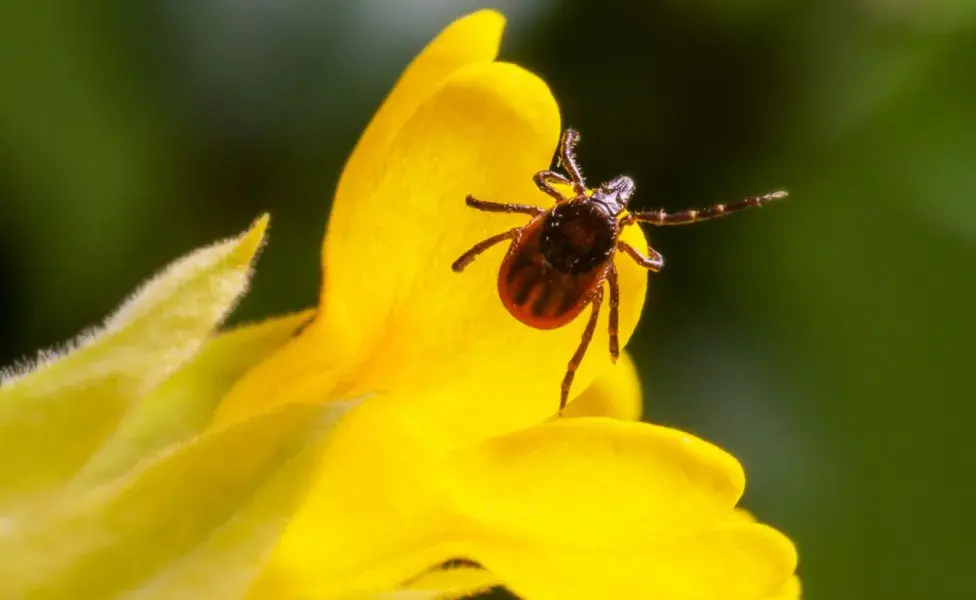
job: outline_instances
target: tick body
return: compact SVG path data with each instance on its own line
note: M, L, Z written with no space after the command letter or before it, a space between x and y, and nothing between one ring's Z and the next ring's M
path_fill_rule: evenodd
M619 227L615 216L600 205L586 200L574 200L560 204L529 222L511 245L499 271L498 290L502 302L513 316L527 325L540 329L558 328L575 319L584 309L595 290L601 287L611 269Z
M663 257L649 246L646 255L619 239L622 229L639 221L655 225L680 225L720 217L750 206L760 206L769 201L787 196L785 191L749 198L730 204L720 204L704 209L668 213L662 210L631 212L626 209L635 189L634 181L624 175L588 191L573 153L580 136L570 128L562 136L557 160L569 177L555 171L540 171L533 177L538 188L557 202L548 209L532 205L487 202L468 196L466 202L470 207L487 212L523 213L531 217L525 225L497 234L476 244L453 263L453 271L460 272L481 253L500 242L508 241L510 245L499 271L498 292L503 305L518 320L531 327L544 330L558 328L574 320L589 306L590 314L579 345L570 360L561 386L559 411L566 405L574 376L594 334L606 287L609 292L608 330L611 359L615 361L619 355L618 328L619 288L614 260L619 251L655 273L663 267ZM569 186L573 193L564 196L553 184Z

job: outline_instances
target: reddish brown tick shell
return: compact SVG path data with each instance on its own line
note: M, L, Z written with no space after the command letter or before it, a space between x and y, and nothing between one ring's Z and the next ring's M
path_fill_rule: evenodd
M612 264L619 228L616 218L605 207L586 198L578 198L555 206L530 221L510 246L499 272L498 292L503 305L518 321L538 329L553 329L563 326L577 317L603 283Z

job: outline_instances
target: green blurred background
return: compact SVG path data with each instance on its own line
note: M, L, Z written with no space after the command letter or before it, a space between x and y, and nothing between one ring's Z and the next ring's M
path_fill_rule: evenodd
M263 256L254 290L235 318L247 319L314 304L319 281L318 249L336 177L355 139L403 66L445 23L475 7L501 7L511 19L502 55L541 74L553 87L567 122L583 130L582 162L594 179L629 173L638 180L637 206L675 209L731 200L784 187L792 200L717 223L652 232L669 265L653 282L642 324L630 346L644 375L648 418L695 432L729 449L744 462L749 476L747 506L797 539L807 597L840 599L976 597L970 574L975 529L974 451L965 439L976 411L971 383L976 310L976 2L970 0L715 0L474 2L285 0L13 1L3 6L0 31L0 362L5 364L96 323L145 277L187 250L240 231L262 210L274 213L272 242Z

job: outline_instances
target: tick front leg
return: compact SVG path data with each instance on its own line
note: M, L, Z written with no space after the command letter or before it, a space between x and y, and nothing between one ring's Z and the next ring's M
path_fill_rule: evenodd
M555 199L557 203L569 200L564 195L553 186L553 184L560 184L568 186L573 186L572 182L560 173L553 171L541 171L536 173L533 179L537 187L542 191Z
M609 324L608 328L611 360L614 364L619 357L619 341L618 337L619 323L619 300L620 296L618 278L618 274L615 266L611 265L607 278L607 282L609 287Z
M669 213L663 210L648 211L632 213L627 219L628 223L643 222L658 226L685 225L707 220L723 217L746 208L755 207L761 207L772 201L785 198L789 195L784 191L779 191L768 194L750 197L730 204L718 204L702 209L690 209L674 213Z
M601 286L592 299L592 310L590 318L584 330L580 344L570 361L561 387L561 393L559 411L560 415L568 401L569 393L575 374L585 354L594 333L598 318L599 313L603 298L603 290Z
M490 237L475 245L459 257L452 265L452 270L459 273L479 255L491 247L503 241L517 237L524 227L518 227Z
M498 203L479 200L470 195L466 196L466 204L470 207L486 212L509 213L520 213L535 216L541 215L546 211L543 208L529 205L505 203Z
M619 240L617 244L618 250L623 251L635 260L641 266L654 272L658 272L663 268L664 264L663 256L648 245L648 252L649 256L644 256L632 246L626 242Z
M580 139L580 135L575 129L567 129L563 134L560 141L559 154L558 161L560 166L566 169L572 178L574 193L577 195L583 195L586 191L586 187L584 179L575 156L575 147L578 143Z

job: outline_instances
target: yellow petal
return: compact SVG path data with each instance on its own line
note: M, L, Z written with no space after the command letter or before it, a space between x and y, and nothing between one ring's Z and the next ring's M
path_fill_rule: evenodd
M442 82L455 71L467 65L492 62L497 54L505 21L501 14L490 10L481 10L461 18L448 26L411 62L375 115L359 140L342 173L330 217L330 229L341 231L349 228L345 224L356 214L359 202L371 195L371 189L378 174L385 166L390 143L396 134L422 103L435 93Z
M329 394L339 397L379 391L389 403L408 407L415 425L448 444L469 442L529 426L553 415L558 406L559 388L568 361L580 341L585 317L557 330L540 331L517 322L502 306L495 288L503 247L490 250L460 275L451 271L450 263L475 242L527 221L524 215L487 214L470 209L463 201L467 193L492 201L549 204L549 199L532 185L533 173L549 166L559 131L559 112L547 86L533 74L510 64L471 65L454 73L397 133L368 193L356 199L349 219L331 224L326 242L325 293L321 315L295 341L244 378L223 403L217 419L229 419L282 402L313 401ZM621 309L621 343L627 342L642 309L648 275L632 261L620 259ZM607 315L604 310L591 349L578 374L574 391L578 393L609 363ZM639 246L645 244L639 228L628 228L628 239Z
M766 600L800 600L802 593L802 589L800 581L797 576L793 576L778 590L773 594L768 596Z
M253 558L262 558L278 533L268 536L267 527L280 528L280 521L290 514L304 489L315 460L303 460L304 468L291 467L292 460L306 452L319 452L320 442L343 407L331 402L327 405L296 405L221 429L213 430L163 454L124 479L70 499L47 514L9 523L0 538L0 598L102 598L145 585L165 585L165 581L146 581L153 576L165 576L166 568L175 568L176 574L216 577L242 574L210 571L176 563L195 552L219 564L223 553L245 552L247 546L265 536ZM264 520L248 523L248 517L234 522L234 514L252 504L250 517L264 515ZM282 486L263 498L261 489L269 482ZM289 473L286 479L274 479L277 473ZM245 569L257 570L259 565L247 565Z
M0 469L0 506L12 510L11 503L30 504L30 494L46 490L73 475L112 431L126 410L189 359L234 305L247 286L251 263L262 242L268 220L266 216L259 219L249 231L236 238L197 251L174 263L144 287L107 320L102 330L84 337L68 355L48 360L29 373L5 379L0 390Z
M726 523L707 530L702 530L668 539L648 539L638 545L589 549L580 545L568 548L523 543L519 540L493 540L478 549L478 560L503 580L506 586L519 596L536 600L587 600L593 598L660 598L670 600L757 600L765 598L782 586L794 568L796 559L792 544L780 533L764 525ZM571 532L576 524L568 522L563 526Z
M175 562L155 573L130 594L123 596L123 600L169 600L175 598L205 598L209 600L239 600L244 597L263 566L291 515L297 508L307 489L310 473L314 470L319 451L310 444L309 448L301 452L282 466L260 489L253 500L249 502L201 544Z
M799 600L801 596L801 584L798 576L794 575L784 583L780 588L766 598L766 600ZM747 510L740 507L735 510L733 514L733 522L757 523L755 516Z
M381 397L363 403L337 426L320 466L321 484L314 486L286 531L257 587L256 597L303 598L317 592L325 597L388 588L457 555L481 562L480 546L511 538L531 546L576 543L596 551L619 542L673 534L728 519L745 483L741 468L731 456L691 436L653 425L602 418L562 419L446 456L423 440L424 432L412 427L411 415L387 411Z
M460 512L490 535L542 543L579 545L589 548L626 545L628 541L683 532L729 518L744 488L744 474L738 462L724 451L686 433L664 427L605 418L560 419L528 430L499 437L456 454L449 486Z
M87 487L123 473L142 459L170 445L187 439L200 432L209 424L219 400L241 375L283 344L302 326L309 322L315 311L298 313L232 329L209 340L197 355L148 395L140 400L125 416L112 435L72 481L72 488Z
M444 531L452 525L441 488L443 477L438 465L441 458L410 426L409 414L401 418L384 409L383 397L373 397L363 402L337 425L319 465L318 480L289 524L266 569L256 583L249 598L260 599L341 598L396 589L400 584L459 554L452 551Z
M626 353L622 353L619 360L600 374L574 401L569 404L563 413L563 417L605 416L625 420L640 420L643 408L641 386L638 373L631 357Z
M796 556L791 542L771 528L733 519L733 508L744 488L744 476L737 462L719 449L681 432L651 425L601 418L562 419L532 429L498 438L458 455L448 487L454 494L455 509L470 530L458 552L485 566L519 596L536 599L577 598L759 599L782 587L795 568Z

